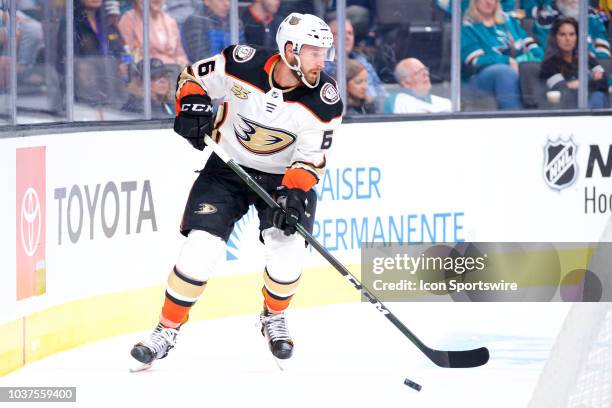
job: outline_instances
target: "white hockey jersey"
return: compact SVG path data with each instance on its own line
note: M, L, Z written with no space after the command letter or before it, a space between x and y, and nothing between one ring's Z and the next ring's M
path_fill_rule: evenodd
M242 45L235 45L227 48L221 53L210 58L201 60L186 69L213 100L221 99L223 103L217 114L215 128L212 136L236 162L246 167L273 174L284 174L288 168L301 168L312 174L317 181L325 165L325 152L331 145L334 132L341 123L343 107L335 82L330 76L323 72L318 86L312 90L304 85L288 89L281 89L274 81L272 75L275 64L283 64L279 54ZM178 96L181 85L179 77Z

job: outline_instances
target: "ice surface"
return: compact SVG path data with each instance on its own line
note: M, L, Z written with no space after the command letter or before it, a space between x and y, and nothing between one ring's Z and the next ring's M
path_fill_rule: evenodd
M0 386L77 386L77 403L54 403L53 407L118 407L269 407L273 406L298 407L475 407L517 408L526 407L552 345L570 305L561 303L389 303L388 307L418 336L432 348L457 349L487 346L491 352L491 360L486 366L472 369L446 369L435 366L370 304L348 304L289 310L288 324L296 344L294 356L283 373L279 370L257 328L258 316L252 315L188 323L182 330L175 349L146 372L130 373L128 368L133 365L129 352L132 345L149 333L134 333L97 342L48 357L1 378ZM402 383L406 377L422 385L422 392L417 392ZM27 407L24 402L14 406Z

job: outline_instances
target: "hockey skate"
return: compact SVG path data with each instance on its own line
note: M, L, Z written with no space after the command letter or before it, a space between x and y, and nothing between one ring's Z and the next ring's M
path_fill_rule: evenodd
M268 342L269 348L275 358L281 360L289 359L292 355L293 349L293 341L290 336L287 325L284 312L278 313L271 313L265 307L260 316L261 332ZM283 368L279 365L282 370Z
M131 356L140 362L143 365L131 369L130 371L135 372L145 370L151 367L152 363L157 359L161 359L167 356L169 351L173 348L176 342L176 338L179 332L179 328L168 328L159 323L147 339L134 345L131 351Z

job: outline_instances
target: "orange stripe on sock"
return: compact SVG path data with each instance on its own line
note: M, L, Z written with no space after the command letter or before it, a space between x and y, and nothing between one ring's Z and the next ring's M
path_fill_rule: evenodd
M179 326L186 321L187 321L188 317L189 311L191 307L181 306L175 303L170 299L166 296L162 311L160 320L163 325L167 327L175 328Z
M262 293L264 297L264 305L270 312L274 313L278 313L283 311L287 309L293 296L290 296L286 298L280 299L274 297L268 292L264 286L262 289Z

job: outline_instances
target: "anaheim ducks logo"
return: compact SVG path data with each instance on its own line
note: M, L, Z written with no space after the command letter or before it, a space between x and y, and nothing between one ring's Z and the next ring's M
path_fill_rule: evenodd
M194 212L197 214L205 215L209 214L212 214L217 212L217 208L213 205L207 203L204 203L200 204L199 209Z
M243 147L253 153L263 155L267 155L276 153L285 149L294 143L297 136L283 129L274 128L265 126L239 115L238 115L243 122L237 126L233 126L237 139Z

